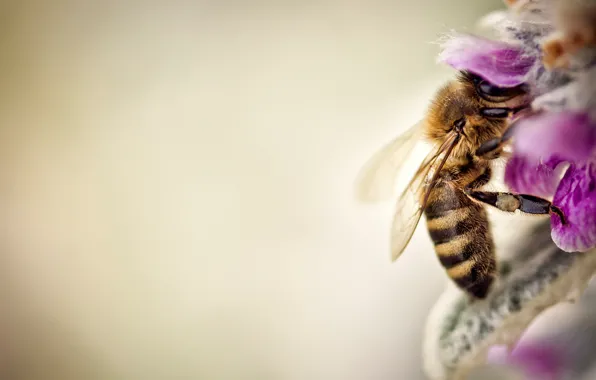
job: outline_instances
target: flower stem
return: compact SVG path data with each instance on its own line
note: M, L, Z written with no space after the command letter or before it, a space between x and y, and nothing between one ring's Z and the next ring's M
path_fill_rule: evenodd
M453 286L447 289L437 302L428 319L424 345L424 357L426 373L432 380L463 380L471 370L485 363L488 350L491 346L498 345L513 346L533 320L547 308L566 301L584 290L588 282L596 272L596 256L595 252L575 253L568 253L559 249L550 239L550 224L546 222L529 231L527 240L515 248L514 258L501 264L500 279L486 300L478 301L472 300Z

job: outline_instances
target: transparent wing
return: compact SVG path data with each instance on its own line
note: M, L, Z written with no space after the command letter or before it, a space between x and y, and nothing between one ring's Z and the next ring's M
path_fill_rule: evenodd
M423 129L421 128L422 120L411 127L405 132L386 145L370 158L360 171L356 181L356 196L359 201L366 202L374 202L387 200L394 196L396 179L400 170L422 136Z
M428 154L413 178L398 199L393 220L391 234L391 255L393 261L397 260L401 255L410 241L414 233L426 206L429 195L436 182L438 175L459 139L456 135L453 135Z

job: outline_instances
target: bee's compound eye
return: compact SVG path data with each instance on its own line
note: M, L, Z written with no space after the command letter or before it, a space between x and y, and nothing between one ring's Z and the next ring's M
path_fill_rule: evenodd
M456 130L459 131L463 130L463 129L465 126L466 122L465 118L461 118L457 120L456 120L453 125Z
M498 87L483 80L478 84L478 88L479 92L483 95L492 96L502 96L504 91L504 89Z
M478 94L484 99L488 101L498 101L506 99L510 99L516 96L522 95L526 92L524 84L509 88L500 87L490 83L485 80L481 80L480 82L476 83L476 89Z

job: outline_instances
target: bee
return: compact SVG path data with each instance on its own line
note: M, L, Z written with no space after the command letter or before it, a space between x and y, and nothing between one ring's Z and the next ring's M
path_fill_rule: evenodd
M438 259L451 280L474 299L485 299L496 277L497 269L495 249L486 207L491 206L503 211L512 213L518 210L530 214L557 214L564 223L563 212L547 200L532 195L484 191L483 187L491 180L491 168L496 159L505 156L505 149L513 134L518 116L528 111L528 89L523 85L507 88L495 86L477 75L462 71L452 80L439 89L431 102L424 119L396 138L374 155L361 171L357 183L358 198L365 201L381 200L390 194L397 176L416 143L421 139L431 143L433 148L420 165L412 179L398 198L391 230L391 252L393 261L398 259L407 246L423 214ZM372 190L381 190L380 196L375 196Z

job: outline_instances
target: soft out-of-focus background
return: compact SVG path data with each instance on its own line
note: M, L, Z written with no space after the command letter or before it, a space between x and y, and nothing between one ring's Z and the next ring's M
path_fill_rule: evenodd
M423 379L420 354L424 317L446 282L422 228L399 263L390 264L387 245L392 205L362 206L353 201L353 181L360 167L376 149L421 117L431 94L453 71L434 63L439 35L452 29L469 30L480 16L503 5L499 0L201 1L1 1L0 5L0 216L2 236L0 254L0 378L10 380L146 380L157 379L269 380L337 379L348 380Z

